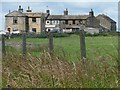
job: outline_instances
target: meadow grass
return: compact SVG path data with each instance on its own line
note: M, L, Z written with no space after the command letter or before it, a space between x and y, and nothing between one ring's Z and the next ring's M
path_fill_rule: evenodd
M43 39L39 38L27 38L27 43L30 43L34 45L30 47L28 47L27 57L27 61L23 60L21 52L21 48L17 49L11 46L7 46L7 54L3 59L3 77L2 79L3 83L3 87L5 87L9 84L11 87L24 88L22 87L29 88L117 88L118 86L118 63L117 65L118 59L118 52L117 54L118 47L117 36L97 37L86 37L86 40L87 58L84 64L80 58L80 43L79 36L75 35L71 35L70 37L58 38L54 38L54 52L52 56L48 53L47 48L48 50L48 39L46 38ZM21 38L16 38L12 39L6 41L8 42L17 42L21 43Z
M34 57L29 54L26 60L23 60L22 56L17 53L7 53L7 54L3 59L3 71L2 75L3 75L2 79L3 83L3 88L7 87L7 85L10 85L11 88L117 88L118 86L118 81L117 74L118 76L117 63L116 65L117 60L113 57L112 56L108 57L99 57L95 60L86 60L83 64L82 60L80 60L76 62L67 62L69 61L65 59L59 56L59 57L54 54L52 56L47 52L43 52L45 53L42 53L41 57ZM108 62L113 62L112 64Z

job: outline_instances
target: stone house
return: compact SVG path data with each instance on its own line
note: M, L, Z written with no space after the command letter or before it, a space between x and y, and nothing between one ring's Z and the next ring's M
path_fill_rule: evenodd
M105 15L99 15L96 17L94 16L94 12L91 8L91 11L87 14L89 15L69 15L69 13L68 9L64 10L63 15L54 15L50 14L50 10L46 10L46 12L45 13L39 12L32 12L32 11L28 5L28 9L25 11L24 12L20 5L18 9L19 10L17 10L10 12L6 15L5 16L5 29L11 33L15 31L21 31L25 30L27 32L34 32L39 33L46 30L46 31L51 30L59 30L59 32L74 32L78 31L83 27L86 32L91 33L107 32L109 31L109 32L113 31L113 33L116 29L116 22L109 17Z
M26 12L23 12L23 8L22 10L21 6L19 6L19 9L15 11L10 12L6 15L5 16L5 29L11 33L14 31L21 31L25 30L27 32L31 31L34 32L38 33L44 30L45 30L45 18L44 13L34 12L31 11L33 10L30 10L29 6L27 11L26 9Z
M80 31L78 30L82 27L80 26L83 25L86 27L84 28L85 30L86 31L90 33L92 32L97 33L99 32L99 20L95 18L97 17L94 16L94 14L93 10L90 11L88 15L68 15L68 10L67 8L64 12L64 15L50 15L50 10L49 12L49 16L47 17L46 24L49 25L55 25L55 29L56 28L60 29L61 32L73 32ZM92 29L90 30L88 30L89 27L91 27L97 30L95 31L96 30L92 31Z
M100 14L96 17L99 21L100 19L100 32L116 32L116 22L112 19L106 15L102 14Z

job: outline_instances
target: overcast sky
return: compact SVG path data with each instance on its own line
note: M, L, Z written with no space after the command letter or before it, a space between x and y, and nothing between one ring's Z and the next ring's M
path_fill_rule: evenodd
M104 14L109 16L114 20L117 22L118 22L118 2L115 0L117 2L111 2L113 1L109 2L69 2L71 1L67 2L17 2L14 0L10 0L15 2L4 2L0 3L0 13L1 17L0 20L3 20L0 22L0 26L3 26L1 27L0 28L0 30L4 30L4 22L5 24L4 19L5 19L4 16L5 15L9 12L9 9L12 13L12 11L17 10L19 5L21 5L24 11L26 10L29 5L31 10L32 9L33 12L44 12L48 9L50 9L52 15L53 14L63 14L63 10L67 8L68 8L69 12L69 14L74 15L82 15L80 14L85 15L83 14L87 15L89 13L90 9L94 9L93 10L95 14L96 17L99 14ZM1 0L3 1L5 0ZM35 1L37 0L33 0ZM77 0L73 0L75 1ZM93 1L95 0L91 0Z

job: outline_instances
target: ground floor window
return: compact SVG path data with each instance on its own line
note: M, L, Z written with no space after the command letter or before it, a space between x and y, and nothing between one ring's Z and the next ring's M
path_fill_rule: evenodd
M32 31L35 32L36 32L36 28L32 28Z
M10 28L7 29L10 34Z
M79 28L72 28L72 32L79 32L80 31Z

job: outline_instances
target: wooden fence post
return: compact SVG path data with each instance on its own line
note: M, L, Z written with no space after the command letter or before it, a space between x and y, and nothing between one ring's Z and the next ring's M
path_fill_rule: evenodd
M2 35L2 56L6 55L5 44L5 38L3 33Z
M53 44L53 34L50 32L48 32L49 44L49 53L52 54L53 52L53 47L54 49Z
M80 31L80 46L81 58L83 61L86 57L86 51L85 38L85 33L83 29L81 30Z
M22 51L23 59L26 59L26 32L24 30L22 33Z
M118 84L120 87L120 46L119 48L120 44L120 31L118 34L118 58L117 62L118 68ZM120 3L120 2L119 1L119 3ZM120 18L119 19L120 21ZM120 22L119 21L119 23L120 23ZM119 28L119 30L120 30L120 29Z

